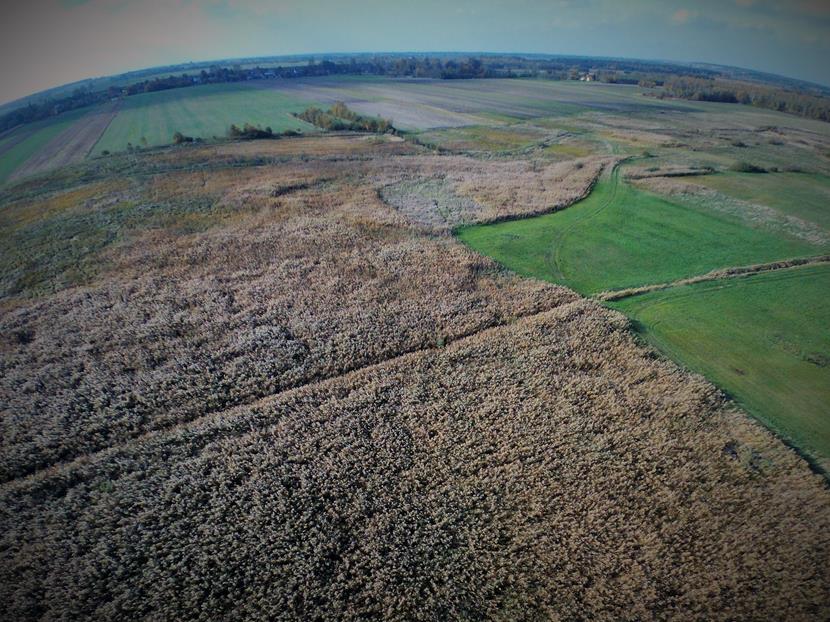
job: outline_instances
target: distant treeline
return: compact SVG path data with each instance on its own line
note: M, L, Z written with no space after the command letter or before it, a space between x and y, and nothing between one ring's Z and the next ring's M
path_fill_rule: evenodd
M308 108L303 112L295 116L300 119L326 130L341 131L345 130L384 133L394 130L391 120L378 117L371 117L359 115L351 110L342 102L337 102L327 111L314 107Z
M665 97L673 97L694 100L745 104L830 122L830 99L813 95L751 83L687 77L671 77L664 82L663 89L658 96Z
M639 85L658 88L657 96L748 104L826 121L830 120L830 99L796 90L752 82L722 80L722 75L713 69L668 63L630 60L562 57L545 58L499 55L467 58L387 55L372 57L365 56L319 62L311 61L305 65L267 67L215 66L200 72L148 79L123 86L112 86L103 90L77 89L67 96L48 99L19 108L0 116L0 132L24 124L48 118L70 110L144 93L208 84L348 74L441 79L514 78L536 78L556 80L580 80Z

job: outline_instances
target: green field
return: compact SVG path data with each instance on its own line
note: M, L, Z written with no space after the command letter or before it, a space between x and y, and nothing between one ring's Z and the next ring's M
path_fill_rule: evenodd
M830 265L798 268L734 279L703 283L626 298L611 305L635 319L645 338L680 362L705 375L728 392L751 413L775 430L815 455L830 459L830 305Z
M819 265L685 286L625 298L610 305L632 317L645 338L672 358L701 373L732 395L745 409L812 456L825 468L830 460L830 292L830 266ZM827 250L740 215L686 202L681 205L623 182L619 167L602 178L588 198L564 210L532 218L460 228L456 234L466 244L521 274L564 284L584 294L679 280L718 269L820 254ZM794 173L758 175L724 174L688 178L730 196L765 205L824 227L828 226L827 178L821 175Z
M291 116L292 112L300 112L311 104L290 94L246 84L233 83L208 85L142 94L124 99L124 106L92 150L95 155L105 150L113 152L126 150L128 142L137 147L171 144L173 134L178 131L185 135L208 139L214 136L225 136L229 125L249 123L264 127L269 126L276 132L292 129L299 130L312 130L312 126Z
M764 175L728 172L716 175L709 175L692 178L688 180L746 201L763 204L785 213L809 221L830 231L830 177L819 174L795 173L780 173Z
M0 142L0 183L5 182L14 171L59 134L65 130L81 117L89 112L89 108L63 114L53 118L23 127L10 134ZM3 153L3 146L16 139L17 132L27 132L28 136Z
M801 240L759 228L752 228L734 217L702 208L697 209L676 204L653 194L639 190L620 180L619 168L600 180L588 198L565 210L533 218L464 228L458 231L459 238L474 249L493 258L518 273L565 284L584 294L672 281L705 273L717 268L746 265L817 254L821 249Z

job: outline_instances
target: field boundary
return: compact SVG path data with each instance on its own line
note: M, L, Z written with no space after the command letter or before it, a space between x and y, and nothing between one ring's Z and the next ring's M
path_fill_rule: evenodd
M618 301L625 298L686 285L690 285L703 282L748 276L754 274L788 269L808 265L830 263L830 254L811 257L792 259L753 265L716 269L705 274L669 282L619 290L606 291L593 295L594 299L604 302Z
M612 161L602 166L598 171L594 178L582 193L572 201L564 205L554 205L530 212L518 214L506 214L480 220L473 223L468 223L456 226L451 232L454 237L457 237L459 230L466 228L498 224L506 222L522 220L533 218L563 211L572 207L589 197L595 188L600 178L610 165L612 172L623 163L626 159L616 161Z
M120 112L122 107L123 99L119 99L114 105L111 111L111 116L97 138L87 151L83 159L87 159L90 158L95 148Z

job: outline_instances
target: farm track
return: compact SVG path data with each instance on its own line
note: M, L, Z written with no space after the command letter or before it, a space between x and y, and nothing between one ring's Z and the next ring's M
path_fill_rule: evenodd
M745 266L716 269L705 274L675 281L622 290L601 292L593 297L604 302L616 301L629 297L686 285L723 279L743 277L759 273L784 270L802 266L830 263L830 255L821 255L813 257L795 259Z
M570 226L558 231L554 241L554 246L545 256L545 262L552 272L559 279L564 281L565 277L564 273L561 267L561 252L564 238L573 228L587 220L591 219L611 205L616 199L619 183L619 171L622 161L614 164L609 174L610 192L610 196L605 200L595 209L587 213L583 214L581 218L576 219ZM568 207L575 207L579 202L573 204ZM590 197L590 192L585 198Z
M316 378L289 388L241 402L220 410L207 412L196 418L151 430L140 435L99 450L73 456L68 460L51 464L22 475L0 482L0 495L12 493L17 489L45 477L51 477L75 465L80 466L94 460L118 453L127 447L169 434L177 430L195 427L213 419L219 419L238 411L263 407L283 397L315 388L323 388L339 381L362 373L407 360L410 358L470 339L484 332L501 328L548 313L563 305L570 304L569 300L542 310L515 316L509 321L494 322L446 339L444 346L435 345L401 351L397 354L378 361L345 369L342 373ZM245 428L245 432L253 432L257 428L253 424Z

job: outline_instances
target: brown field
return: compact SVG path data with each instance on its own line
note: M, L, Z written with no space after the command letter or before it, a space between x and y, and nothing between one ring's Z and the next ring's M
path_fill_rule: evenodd
M108 250L101 258L116 274L130 277L128 293L106 281L105 286L59 293L34 315L25 307L1 318L4 335L29 335L24 346L4 352L4 401L18 416L2 421L2 481L165 427L273 393L474 332L516 316L539 312L564 295L537 284L498 275L495 265L447 239L427 240L394 210L379 201L374 187L406 175L431 177L438 173L465 180L459 191L476 196L483 207L465 219L487 220L514 215L504 181L527 178L520 192L537 200L514 203L526 209L551 209L586 193L602 162L552 164L534 175L522 164L427 156L352 162L295 162L274 166L154 175L119 199L134 202L208 202L209 211L170 217L163 229L154 228L123 235L130 244ZM41 201L45 217L77 200L76 210L87 211L95 186ZM11 225L30 225L33 200L10 205ZM94 347L96 359L78 368L80 351ZM38 399L16 389L23 385L42 386ZM418 302L432 292L434 306L427 313ZM204 234L180 237L180 230L208 227ZM194 150L190 157L212 156L213 149ZM342 140L319 139L337 150ZM360 172L366 181L353 179Z
M90 152L118 111L118 104L112 104L84 116L50 141L16 170L10 178L12 180L19 179L82 161Z
M0 308L0 593L8 619L608 619L823 619L830 616L830 497L823 479L777 439L729 405L711 384L656 356L634 338L624 317L559 286L518 278L450 237L451 220L425 214L446 197L463 208L463 222L495 220L564 207L584 194L616 156L596 156L559 162L439 156L403 141L335 136L171 149L94 161L3 191L8 236L25 241L30 257L9 246L11 287ZM66 280L80 266L94 265L81 282ZM388 188L405 189L386 202Z

